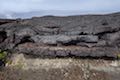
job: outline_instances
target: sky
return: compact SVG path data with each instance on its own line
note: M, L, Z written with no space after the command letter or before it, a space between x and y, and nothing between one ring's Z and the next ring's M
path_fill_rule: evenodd
M23 13L26 12L38 11L45 10L54 10L69 11L80 11L81 13L84 12L88 13L91 12L95 13L99 12L97 13L102 12L116 12L120 11L120 0L0 0L0 13L8 13L9 15L9 12Z

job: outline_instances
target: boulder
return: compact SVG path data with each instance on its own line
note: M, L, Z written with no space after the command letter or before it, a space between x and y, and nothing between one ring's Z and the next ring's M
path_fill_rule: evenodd
M90 43L94 43L98 42L98 36L92 35L80 35L79 37L78 35L78 40L80 40L82 42Z

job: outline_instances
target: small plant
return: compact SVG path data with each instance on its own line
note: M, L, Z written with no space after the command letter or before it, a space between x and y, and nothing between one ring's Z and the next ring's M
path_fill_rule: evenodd
M118 59L120 59L120 54L117 55Z
M4 66L3 65L5 66L7 54L7 52L5 51L0 50L0 66Z
M0 50L0 60L2 60L6 58L7 54L7 52L5 51Z

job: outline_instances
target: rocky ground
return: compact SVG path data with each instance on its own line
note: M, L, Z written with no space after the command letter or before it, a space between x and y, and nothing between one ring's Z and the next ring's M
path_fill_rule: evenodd
M120 53L120 13L113 13L115 14L99 15L92 15L72 16L60 17L56 16L52 16L34 17L30 19L15 19L17 20L0 19L0 59L0 64L1 66L5 65L0 74L1 80L34 80L32 79L39 80L93 80L119 80L119 75L120 73L119 68L120 61L119 63ZM5 51L10 54L7 54L7 58L9 58L10 59L6 61L2 60L3 58L3 53L5 53Z
M119 80L120 78L120 61L118 60L112 60L94 59L82 59L68 58L64 58L48 59L32 58L27 56L29 55L18 54L14 54L12 57L11 62L7 63L5 68L0 72L0 80Z

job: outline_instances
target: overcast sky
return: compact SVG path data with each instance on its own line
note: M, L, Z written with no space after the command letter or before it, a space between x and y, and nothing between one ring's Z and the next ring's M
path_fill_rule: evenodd
M48 10L72 10L70 11L74 10L84 12L82 11L93 12L115 12L120 11L120 0L0 0L0 13L5 13L10 11L13 12L29 12L33 11Z

